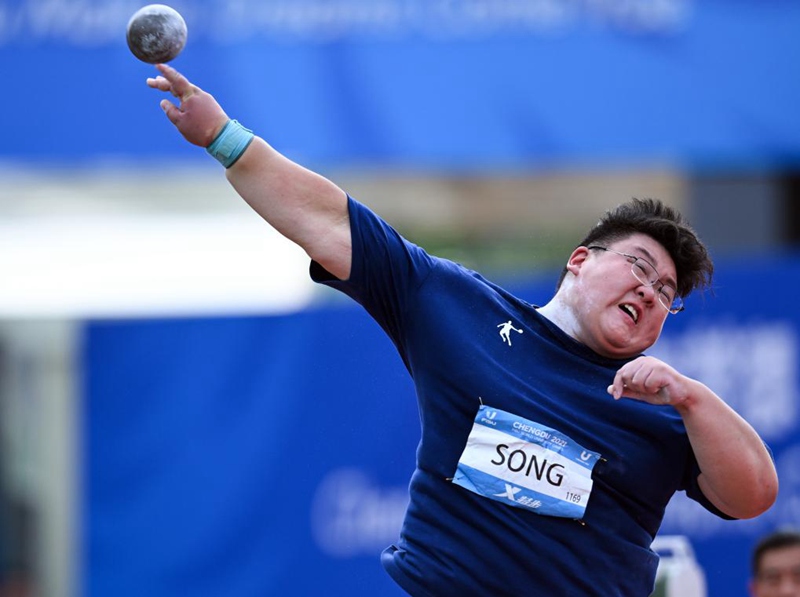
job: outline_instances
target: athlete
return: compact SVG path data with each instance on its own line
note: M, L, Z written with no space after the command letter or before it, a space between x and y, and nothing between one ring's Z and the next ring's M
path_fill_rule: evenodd
M743 519L758 516L775 502L778 483L770 452L751 426L708 387L643 352L656 342L667 319L683 309L683 297L710 283L714 267L704 246L678 213L654 200L634 200L609 211L570 254L553 299L537 308L458 264L432 255L401 237L393 228L330 181L289 160L225 113L213 97L167 65L156 65L161 74L147 80L149 86L176 96L177 104L163 98L161 108L187 141L204 148L224 165L229 183L260 216L310 255L312 279L345 292L364 307L392 339L415 384L422 425L416 468L410 483L410 501L399 540L382 553L383 568L412 596L597 595L649 596L653 588L658 558L650 548L671 495L682 490L718 517ZM509 330L519 331L511 346Z

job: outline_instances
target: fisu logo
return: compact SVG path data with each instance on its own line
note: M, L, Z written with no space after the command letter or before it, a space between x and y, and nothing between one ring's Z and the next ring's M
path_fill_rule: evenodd
M481 418L481 422L482 422L488 425L496 427L497 423L493 420L497 418L498 412L495 410L487 410Z

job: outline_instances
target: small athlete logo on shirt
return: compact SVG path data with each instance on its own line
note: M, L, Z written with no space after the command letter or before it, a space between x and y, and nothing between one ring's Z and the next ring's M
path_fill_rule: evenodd
M520 334L524 333L522 329L518 329L513 326L511 320L507 321L496 326L500 328L499 333L504 343L506 343L511 347L511 339L510 335L512 330Z

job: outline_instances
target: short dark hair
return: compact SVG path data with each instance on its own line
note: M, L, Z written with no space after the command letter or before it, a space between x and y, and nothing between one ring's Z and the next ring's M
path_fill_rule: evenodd
M752 552L751 566L752 574L754 578L758 577L760 570L761 562L765 553L774 550L789 547L800 546L800 530L790 529L781 529L764 536L758 542Z
M713 276L714 266L707 249L687 220L678 210L665 204L660 200L635 198L606 212L597 224L593 226L586 236L576 247L587 246L595 244L610 244L639 233L650 236L665 248L675 263L677 274L677 292L682 297L689 295L693 290L710 288ZM568 271L565 266L557 283L557 290L561 285Z

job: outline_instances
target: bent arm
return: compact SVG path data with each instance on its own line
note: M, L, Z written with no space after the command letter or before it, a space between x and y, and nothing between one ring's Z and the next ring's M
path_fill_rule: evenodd
M705 496L719 509L732 517L742 519L752 518L766 511L775 501L778 489L778 480L775 466L765 445L752 427L720 398L704 385L696 380L689 380L689 392L685 400L676 406L683 419L691 443L701 471L698 482Z
M293 162L281 154L259 137L255 137L239 159L226 170L226 177L238 193L258 214L283 235L303 248L309 256L338 278L347 279L350 273L352 251L346 194L331 181ZM160 105L169 119L189 143L204 147L208 147L230 119L211 95L191 83L174 69L166 65L156 65L162 75L147 79L148 86L170 93L180 101L178 106L167 100L162 100Z
M778 489L777 472L768 450L754 429L707 386L678 372L667 364L653 357L642 356L628 363L618 370L608 390L616 400L623 396L655 404L668 404L673 406L681 416L701 471L698 482L703 493L718 509L732 517L742 519L752 518L766 511L775 501Z

